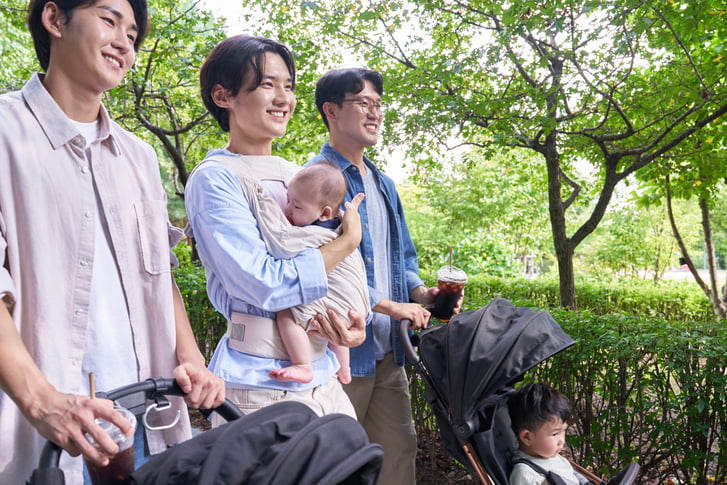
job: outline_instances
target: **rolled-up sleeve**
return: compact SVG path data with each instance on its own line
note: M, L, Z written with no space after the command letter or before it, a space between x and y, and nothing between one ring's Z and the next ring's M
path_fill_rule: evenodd
M208 278L208 293L215 307L227 316L230 311L246 311L249 305L271 312L310 302L326 295L328 290L324 261L318 249L308 249L289 259L276 258L269 253L238 179L228 168L213 162L209 162L197 170L190 179L185 190L185 200L191 231Z
M8 308L11 308L15 300L15 288L13 280L7 268L7 242L5 238L6 229L3 215L0 212L0 299L5 303Z

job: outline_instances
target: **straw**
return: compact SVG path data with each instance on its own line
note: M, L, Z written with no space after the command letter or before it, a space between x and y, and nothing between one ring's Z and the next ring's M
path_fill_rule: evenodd
M91 372L88 374L89 390L90 398L93 399L95 398L95 389L94 378L94 374L95 373Z
M450 246L449 251L449 260L450 272L451 272L453 267L452 254L452 249Z

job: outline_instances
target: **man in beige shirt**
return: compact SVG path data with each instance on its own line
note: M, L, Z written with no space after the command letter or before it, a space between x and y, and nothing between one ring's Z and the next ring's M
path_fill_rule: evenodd
M94 422L95 417L106 418L124 429L128 427L109 401L88 398L87 373L95 372L98 390L108 390L153 376L174 376L187 393L186 402L194 407L212 408L224 400L224 383L208 371L195 340L170 268L177 263L171 250L182 233L170 225L154 150L113 122L100 102L104 92L118 85L135 60L135 53L147 30L146 0L31 1L28 20L43 73L34 75L21 91L0 96L0 356L0 437L0 483L23 483L35 466L45 439L53 440L73 456L81 454L103 465L108 459L88 442L84 434L89 432L109 455L116 447ZM189 436L189 422L184 411L181 423L171 430L147 433L147 445L153 454ZM63 465L68 484L82 484L80 459ZM184 403L177 399L174 406L183 411Z

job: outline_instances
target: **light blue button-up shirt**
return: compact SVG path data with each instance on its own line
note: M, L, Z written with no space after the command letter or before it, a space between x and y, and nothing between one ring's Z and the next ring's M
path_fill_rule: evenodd
M309 303L326 295L328 290L324 261L318 249L307 249L290 259L278 259L269 254L258 228L257 222L235 174L219 162L209 161L194 171L185 187L185 204L190 227L201 260L206 270L208 295L215 308L229 320L233 312L255 315L274 319L277 311L297 305ZM227 382L227 387L236 388L299 390L307 389L329 382L340 366L330 349L321 359L313 362L314 378L311 383L283 382L270 378L268 374L274 368L289 366L290 362L250 355L231 349L226 335L219 342L209 368ZM279 182L262 180L267 191L278 201L285 200L285 186ZM224 150L212 150L207 155L235 155Z

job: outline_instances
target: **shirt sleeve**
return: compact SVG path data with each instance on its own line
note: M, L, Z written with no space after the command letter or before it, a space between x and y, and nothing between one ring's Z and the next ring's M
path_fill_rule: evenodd
M11 276L7 268L7 242L3 234L5 234L5 223L1 212L0 215L0 301L3 301L10 309L14 301L15 286Z
M418 258L415 247L409 232L405 217L402 203L397 193L396 197L397 211L397 216L400 222L403 254L404 258L404 266L406 281L406 287L409 295L416 287L425 285L419 274Z
M252 211L236 177L228 168L213 162L209 162L190 177L185 192L185 201L192 234L196 241L197 249L210 281L218 286L222 296L217 296L219 301L228 298L233 301L224 302L218 301L215 306L239 311L234 302L238 301L271 312L310 302L326 295L328 290L325 268L321 252L316 249L306 249L291 259L278 259L269 254ZM215 288L210 288L210 297L215 292Z

